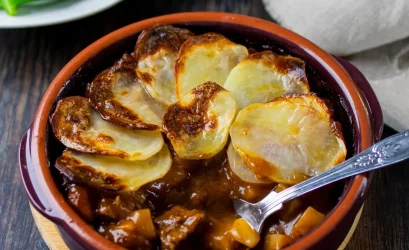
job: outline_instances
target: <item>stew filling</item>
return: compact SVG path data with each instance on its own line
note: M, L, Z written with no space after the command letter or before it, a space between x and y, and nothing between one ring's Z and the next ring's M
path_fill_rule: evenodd
M90 223L106 238L124 247L132 249L156 249L160 247L164 249L247 249L248 247L239 241L240 236L235 236L233 224L239 218L235 213L232 202L233 199L243 199L250 202L257 202L267 195L271 190L281 191L288 186L281 184L253 184L242 181L231 171L227 159L226 148L211 159L191 161L182 159L173 152L173 163L169 172L162 178L147 184L135 192L118 193L114 192L103 192L76 184L67 182L66 187L68 201L81 216ZM268 219L255 249L279 249L292 243L322 222L324 215L328 213L336 203L342 190L342 183L330 186L286 203L282 210ZM251 234L251 229L245 232L240 233L248 238Z

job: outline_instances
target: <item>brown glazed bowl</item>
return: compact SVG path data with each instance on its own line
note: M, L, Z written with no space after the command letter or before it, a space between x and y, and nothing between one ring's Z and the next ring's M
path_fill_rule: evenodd
M84 94L85 84L91 81L96 74L109 66L126 51L131 52L140 32L157 24L173 24L191 29L195 34L211 31L222 33L236 42L261 49L271 49L277 53L290 54L303 59L307 64L307 70L313 78L316 77L315 86L311 86L312 90L335 100L335 118L343 122L343 130L350 156L363 150L379 140L383 126L381 109L374 93L367 81L357 69L343 59L335 58L304 38L273 23L252 17L227 13L197 12L195 13L183 13L161 16L141 21L112 32L92 44L77 55L63 68L51 83L40 104L32 124L22 139L20 146L20 163L21 177L32 206L44 216L56 224L66 244L72 249L120 249L119 246L107 240L84 221L70 206L64 198L55 182L56 170L52 166L56 158L62 151L62 147L55 139L49 128L48 117L52 112L58 99L67 96ZM328 215L322 224L290 246L286 249L336 249L346 236L364 200L371 178L371 174L355 176L347 182L338 203Z

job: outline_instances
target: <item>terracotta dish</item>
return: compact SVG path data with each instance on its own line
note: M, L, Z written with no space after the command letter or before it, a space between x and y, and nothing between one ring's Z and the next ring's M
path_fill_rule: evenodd
M383 127L382 112L374 93L364 76L352 65L343 59L332 56L304 38L273 23L252 17L228 13L194 12L168 15L148 19L126 26L107 35L87 47L71 60L59 73L51 83L40 103L32 124L21 141L19 162L22 179L31 204L43 215L56 224L66 244L72 249L121 249L120 246L106 239L87 223L70 205L65 198L58 183L61 177L54 166L56 159L61 155L63 148L53 134L49 119L56 108L57 102L63 98L71 96L86 96L86 87L99 73L108 68L126 52L133 52L136 40L142 31L157 25L171 24L177 27L185 28L196 34L211 32L219 33L235 42L259 50L270 50L280 55L290 55L304 61L311 91L330 100L332 104L329 108L333 110L336 120L342 124L342 132L349 157L360 152L380 139ZM338 201L319 226L300 238L285 249L335 249L342 243L363 203L372 178L371 173L354 177L345 182L340 183ZM160 124L144 122L128 126L147 129L154 134ZM180 94L186 92L185 86L176 85ZM151 91L162 90L156 86L153 86ZM110 114L106 113L105 119L109 119ZM144 75L142 69L137 75ZM195 159L199 156L195 155L190 157ZM178 82L184 77L182 73ZM128 158L134 157L130 152Z

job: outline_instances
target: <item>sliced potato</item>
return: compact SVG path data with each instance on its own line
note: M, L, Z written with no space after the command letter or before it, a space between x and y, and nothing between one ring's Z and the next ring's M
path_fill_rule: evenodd
M132 191L136 190L141 186L164 176L169 171L172 161L168 148L165 144L162 149L155 155L145 160L135 161L122 160L114 157L83 153L67 149L56 161L56 168L69 178L77 182L85 184L89 186L101 189L111 190Z
M51 118L51 123L55 136L67 147L79 151L117 157L129 160L143 160L148 158L160 151L164 143L163 138L160 131L129 130L104 121L99 114L91 106L87 98L76 96L61 99L58 103L56 109Z
M177 101L175 89L175 79L173 70L179 49L183 42L194 35L193 33L186 29L177 28L170 25L160 26L154 27L141 33L135 47L135 56L137 60L136 72L148 94L154 99L161 103L168 105L175 103Z
M93 82L88 85L87 91L87 95L95 109L100 113L102 118L107 121L114 124L131 129L158 130L161 128L162 118L161 113L157 114L152 110L152 106L156 105L145 92L135 73L135 67L136 63L134 57L128 54L124 54L122 58L112 67L104 71L97 75Z
M215 33L207 33L190 38L184 43L180 49L177 60L175 64L176 92L179 101L195 87L207 81L211 81L223 86L231 70L244 58L248 55L247 48L231 41L222 35Z
M338 129L337 123L332 120L330 113L323 101L315 95L309 94L305 95L292 95L278 98L271 102L260 104L253 104L240 111L230 130L231 139L234 147L245 163L256 175L267 177L279 183L290 184L295 184L311 176L321 173L345 160L346 154L346 149L342 134Z
M170 140L176 153L182 158L187 159L203 159L212 157L222 150L227 142L229 129L235 117L237 107L235 101L230 93L214 82L207 82L192 89L183 99L169 107L164 117L163 129L167 136Z
M230 168L234 174L242 180L249 183L261 184L264 183L271 183L274 182L267 178L258 178L254 172L246 166L242 159L241 158L234 149L234 147L232 143L230 143L228 148L227 151L228 160Z
M281 56L269 51L265 51L254 53L249 55L234 68L230 73L224 85L225 88L230 91L236 100L240 110L254 103L264 103L272 100L277 97L287 94L300 94L309 93L309 87L305 70L305 63L301 59L290 56Z

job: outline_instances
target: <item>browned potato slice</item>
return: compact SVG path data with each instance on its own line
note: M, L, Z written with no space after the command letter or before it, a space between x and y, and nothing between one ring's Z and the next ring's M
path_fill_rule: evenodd
M277 97L287 94L300 94L309 93L309 87L305 70L305 63L301 59L290 56L283 56L277 55L270 51L265 51L254 53L249 55L234 68L230 73L224 85L225 88L230 91L236 100L240 110L254 103L264 103L272 100Z
M246 166L242 159L237 153L234 149L234 147L232 143L231 142L227 150L227 154L230 168L234 174L242 180L246 182L258 184L263 183L272 183L273 181L267 178L258 178L254 172L249 168Z
M231 235L232 235L233 239L241 243L242 244L251 248L255 247L258 243L260 239L260 235L251 227L245 219L240 218L235 220L230 231Z
M144 87L149 95L154 99L161 103L168 105L175 103L177 101L175 89L175 79L173 70L179 49L183 42L194 35L193 33L186 29L177 28L170 25L152 27L151 29L143 31L139 37L135 47L135 55L137 62L136 71Z
M314 95L295 95L278 98L271 102L253 104L240 111L230 130L233 145L236 151L242 158L246 165L250 168L259 176L265 176L279 183L295 184L310 176L316 175L344 161L346 156L346 149L342 134L338 129L337 123L332 120L330 113L322 100Z
M264 250L277 250L281 249L290 244L293 242L293 239L287 235L281 234L268 233L265 237L264 242Z
M207 82L194 88L178 102L169 107L164 117L163 129L167 136L170 140L176 153L182 158L187 159L200 159L209 158L215 155L222 150L227 142L229 129L234 119L236 112L236 103L230 93L214 82Z
M248 55L247 48L231 41L222 35L215 33L206 33L201 35L190 38L184 43L180 49L177 60L175 64L176 92L178 99L180 100L194 88L199 85L207 81L211 81L223 86L231 70L244 58Z
M160 130L161 126L162 118L161 114L154 113L153 106L158 106L145 92L135 73L136 62L132 55L124 54L122 58L112 67L102 72L96 76L92 83L88 84L87 95L95 109L100 113L102 118L107 121L114 124L131 129L156 130Z
M168 148L165 144L162 149L158 153L146 160L132 161L124 160L113 157L82 153L71 150L64 151L63 155L58 158L55 164L56 168L62 172L66 176L72 180L96 188L110 190L133 191L137 190L141 186L164 176L169 171L172 161Z
M295 224L291 232L290 237L295 238L297 238L303 235L304 235L317 226L322 222L325 217L325 215L317 211L313 208L312 207L308 207Z
M129 160L144 160L156 154L162 147L164 143L163 138L160 131L131 130L116 126L103 120L99 114L92 108L87 98L76 96L65 98L59 101L55 111L51 117L51 123L55 135L66 147L83 152L112 156Z

